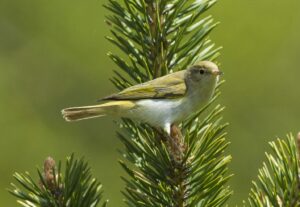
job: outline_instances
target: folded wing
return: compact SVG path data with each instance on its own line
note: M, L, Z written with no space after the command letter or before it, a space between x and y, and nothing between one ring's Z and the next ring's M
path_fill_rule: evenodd
M151 99L155 99L176 98L180 97L185 94L187 89L184 78L184 71L180 71L150 81L137 85L128 88L118 93L109 96L100 100L130 100Z

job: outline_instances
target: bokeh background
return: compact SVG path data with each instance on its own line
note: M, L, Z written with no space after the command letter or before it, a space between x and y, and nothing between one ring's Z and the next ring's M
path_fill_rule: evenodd
M34 175L36 167L41 165L45 157L50 155L57 159L63 159L74 151L77 156L85 156L93 169L93 173L104 185L105 197L110 199L111 206L122 206L122 196L120 192L123 186L120 176L123 172L117 162L119 156L117 149L122 147L115 135L116 126L111 118L105 118L70 124L65 122L60 115L60 111L63 107L93 103L98 98L115 91L108 79L112 76L112 69L117 68L105 54L109 51L117 51L103 38L110 33L103 20L107 12L102 6L105 0L0 0L0 206L17 206L15 199L7 193L6 189L13 180L12 175L15 171L20 172L28 171ZM222 0L208 12L222 23L210 36L219 45L224 46L220 59L227 83L222 88L222 96L219 102L227 107L223 118L229 122L228 135L231 144L227 152L232 154L233 161L230 167L235 176L231 179L230 184L235 192L229 203L238 205L246 198L253 180L264 159L264 151L268 149L268 142L289 132L296 133L300 128L300 85L299 81L300 73L300 1L296 0L283 1L275 0Z

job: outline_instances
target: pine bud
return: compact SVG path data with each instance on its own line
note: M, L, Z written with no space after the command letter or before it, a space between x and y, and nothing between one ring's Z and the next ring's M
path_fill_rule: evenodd
M54 190L55 188L55 180L53 169L55 169L56 164L54 159L51 157L47 157L45 161L44 162L44 170L43 175L44 181L47 186L44 187L46 187L50 190Z

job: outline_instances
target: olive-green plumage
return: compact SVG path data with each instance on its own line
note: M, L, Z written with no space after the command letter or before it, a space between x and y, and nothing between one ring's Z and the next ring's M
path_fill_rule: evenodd
M179 71L150 81L130 87L120 92L106 97L101 100L129 100L150 99L173 98L177 98L184 95L186 91L186 86L184 78L185 71Z
M221 73L218 68L214 63L207 61L201 61L185 70L179 71L147 82L130 87L118 93L100 99L106 103L91 106L75 107L69 108L62 110L63 117L68 121L74 121L108 115L113 115L121 117L125 117L134 119L151 124L152 126L164 128L169 134L171 125L180 122L188 116L194 111L204 106L212 96L218 80L218 77Z

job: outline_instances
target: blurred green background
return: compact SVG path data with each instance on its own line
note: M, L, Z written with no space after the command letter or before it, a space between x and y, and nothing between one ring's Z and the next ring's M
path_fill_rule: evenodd
M120 192L123 186L120 176L123 172L117 162L119 155L117 151L121 146L115 135L116 126L110 118L96 119L72 124L64 122L60 115L60 111L63 107L93 103L98 98L115 91L108 79L112 76L112 70L117 67L106 57L106 51L115 50L103 37L110 33L103 20L107 13L102 6L105 0L0 0L0 165L0 206L17 206L14 198L8 194L5 190L13 180L12 175L15 171L20 172L28 171L34 174L36 166L40 166L46 156L51 155L56 159L63 159L74 151L78 157L84 155L93 169L93 173L104 185L105 197L110 199L111 206L122 206L122 196ZM232 154L231 172L235 174L230 183L235 193L229 203L240 204L247 196L252 180L256 178L256 174L264 159L264 151L268 149L267 142L283 136L288 132L296 133L300 128L300 85L299 81L300 73L299 65L300 61L300 1L296 0L283 1L275 0L222 0L209 11L222 24L210 35L218 45L224 46L220 60L227 81L222 90L222 98L218 101L226 106L225 120L229 122L228 137L231 143L228 153Z

